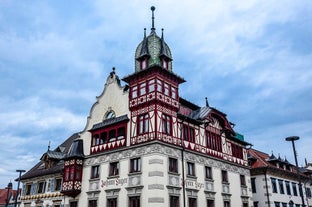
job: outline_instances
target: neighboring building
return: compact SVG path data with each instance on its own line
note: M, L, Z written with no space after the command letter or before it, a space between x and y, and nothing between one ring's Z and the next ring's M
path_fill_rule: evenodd
M186 81L172 71L172 57L170 49L164 40L163 31L160 38L156 33L153 16L151 32L148 37L144 31L144 37L136 49L135 56L135 72L123 78L127 85L122 86L114 68L107 78L104 89L92 107L84 130L75 136L76 140L80 144L75 153L68 153L57 156L57 169L50 174L38 168L46 169L45 160L50 160L55 157L47 152L42 158L41 162L23 176L22 180L25 187L22 200L24 206L52 206L63 205L71 207L114 207L118 206L141 207L157 207L161 206L176 207L180 206L197 207L201 206L216 207L251 207L251 188L246 146L250 144L245 142L242 135L237 134L223 112L209 106L207 100L205 106L201 107L184 99L179 96L179 85ZM54 192L47 186L45 193L32 186L41 186L62 177L62 190L58 189ZM81 152L83 141L83 153ZM32 194L33 190L38 193ZM61 152L59 148L55 151Z
M43 154L40 160L34 167L21 176L21 181L23 185L22 195L20 199L23 207L38 206L51 206L58 207L62 206L66 202L62 193L61 194L63 179L64 159L66 159L70 153L70 148L73 142L79 142L74 140L78 138L78 133L71 136L54 150L49 150Z
M281 159L280 156L277 157L272 153L271 157L267 154L254 149L248 149L248 158L251 168L251 182L253 197L253 207L298 207L302 206L302 197L300 196L300 192L298 174L295 166L291 164L285 159ZM300 177L302 184L303 193L304 201L306 206L312 206L311 191L311 180L309 176L310 172L306 170L300 169Z
M13 190L13 186L11 182L10 182L6 188L4 189L0 189L0 207L13 207L15 202L16 194L17 191L15 190Z

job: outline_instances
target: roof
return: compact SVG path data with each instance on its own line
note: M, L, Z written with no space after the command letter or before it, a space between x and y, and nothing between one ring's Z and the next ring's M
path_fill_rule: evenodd
M45 169L45 164L43 160L40 161L33 167L31 169L21 176L21 180L24 180L32 178L50 174L61 173L63 168L64 161L62 160L68 152L73 141L79 137L79 133L75 133L67 139L53 151L48 150L47 152L43 154L42 159L45 155L46 156L53 159L57 162L52 167ZM64 150L61 153L60 150Z
M127 115L124 115L117 117L104 120L104 121L93 125L93 126L90 131L98 129L104 127L118 123L124 121L128 121L129 119Z
M0 205L5 205L8 197L8 194L9 192L9 195L11 195L10 199L14 198L14 195L15 197L17 191L15 190L11 190L8 192L8 189L0 189ZM12 191L13 193L13 198L12 195Z

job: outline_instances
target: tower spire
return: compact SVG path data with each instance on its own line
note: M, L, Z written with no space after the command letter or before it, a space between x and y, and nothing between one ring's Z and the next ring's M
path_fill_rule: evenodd
M155 30L154 23L154 16L155 6L153 6L151 7L152 15L152 28L150 29Z

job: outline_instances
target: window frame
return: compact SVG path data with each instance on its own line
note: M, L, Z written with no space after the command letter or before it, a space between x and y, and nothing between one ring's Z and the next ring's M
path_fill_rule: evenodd
M212 167L209 166L205 166L204 170L205 168L205 179L209 180L213 180L213 178Z
M149 114L147 113L145 113L138 116L138 129L137 127L138 134L145 134L149 132Z
M187 162L187 176L195 177L196 176L195 163L191 162Z
M142 165L142 161L140 157L136 157L138 158L134 158L130 159L130 166L129 173L141 173Z
M228 171L224 170L221 170L221 177L222 183L229 183L228 175Z
M90 179L96 179L100 178L100 165L93 165L95 166L91 166L91 172Z
M129 202L129 207L140 207L140 202L141 204L140 197L141 196L131 196L131 198L130 196L128 200Z
M170 157L169 156L168 163L168 172L171 173L178 173L178 159Z
M117 197L113 197L115 198L107 198L107 207L117 207L118 206L118 202L117 199L118 201Z
M180 205L180 200L179 196L175 195L170 195L169 198L169 207L179 207Z
M109 165L109 176L119 176L120 167L120 163L117 161L115 162L111 162Z
M162 132L163 134L172 135L172 117L170 115L166 114L163 113L161 117Z

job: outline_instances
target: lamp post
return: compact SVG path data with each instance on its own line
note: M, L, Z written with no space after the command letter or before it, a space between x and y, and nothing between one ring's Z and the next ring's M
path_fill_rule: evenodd
M8 190L7 193L7 198L5 207L7 207L9 204L11 195L10 197L10 190L12 190L12 182L9 182L7 187L5 188Z
M24 170L17 170L15 171L20 173L19 174L18 185L16 194L14 207L17 207L17 201L19 193L19 189L21 176L23 172L27 172Z
M289 136L291 137L286 137L285 139L286 141L290 141L292 142L292 146L295 160L296 168L299 184L299 192L301 197L302 203L302 207L305 207L303 192L301 180L301 177L299 171L298 163L297 158L297 153L296 153L294 141L299 140L299 137L297 136Z

